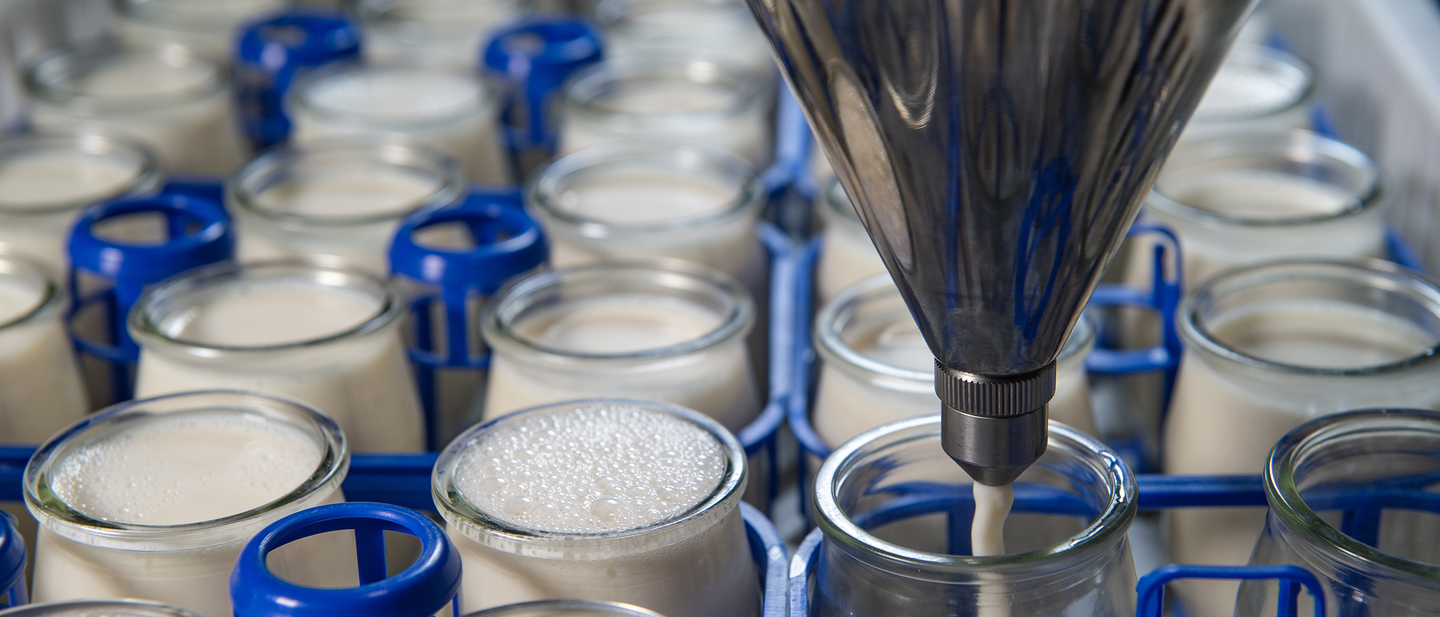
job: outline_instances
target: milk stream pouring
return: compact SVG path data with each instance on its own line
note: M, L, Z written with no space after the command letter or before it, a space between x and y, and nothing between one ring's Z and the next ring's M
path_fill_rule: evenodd
M1259 472L1274 442L1305 420L1345 410L1372 407L1440 408L1440 385L1434 353L1440 342L1440 290L1427 278L1384 262L1294 261L1267 264L1231 271L1202 286L1182 305L1179 323L1186 347L1166 429L1165 472L1179 474L1253 474ZM1171 513L1171 553L1178 563L1244 564L1263 525L1264 510L1192 509ZM1190 610L1201 615L1229 615L1234 606L1234 584L1188 583L1176 587Z
M463 602L467 611L528 600L567 598L626 602L669 615L744 617L760 615L760 589L737 505L745 485L746 463L741 445L717 423L693 411L658 403L618 400L592 400L553 404L514 414L463 434L440 455L433 482L437 505L464 560Z
M289 396L313 406L339 423L356 452L411 452L423 450L423 419L399 327L404 308L395 289L384 279L360 271L321 267L292 262L260 262L242 265L222 265L195 271L150 290L131 313L130 332L141 348L136 390L139 397L206 388L237 388Z
M41 447L25 469L25 502L42 526L36 552L33 597L38 601L138 598L175 604L209 617L225 617L231 613L227 585L236 557L249 537L276 519L308 507L344 500L339 488L348 466L348 451L338 426L312 409L283 399L232 391L203 391L130 402L110 408L66 430ZM292 576L343 585L344 570L316 571L315 564L342 563L345 546L334 534L276 560L273 567Z
M745 347L745 336L754 325L754 306L748 295L728 276L691 265L595 264L540 273L513 285L491 304L482 321L483 334L494 350L484 416L489 420L531 406L586 397L633 396L692 408L715 419L731 431L739 431L759 414L760 399Z

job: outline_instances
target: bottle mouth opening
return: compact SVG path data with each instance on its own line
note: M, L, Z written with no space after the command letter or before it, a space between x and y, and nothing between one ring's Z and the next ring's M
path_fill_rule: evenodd
M409 132L442 131L455 124L491 115L498 109L499 91L480 75L436 66L400 64L372 64L355 61L340 61L325 65L298 77L286 97L286 106L300 114L307 114L329 124L383 131ZM422 97L416 94L430 88L432 96Z
M1269 229L1308 226L1355 217L1375 210L1385 203L1380 171L1366 155L1346 144L1309 131L1228 133L1185 141L1178 145L1167 160L1146 203L1154 211L1183 223L1218 228L1248 228ZM1237 184L1238 179L1261 197L1210 193ZM1295 196L1304 191L1303 203Z
M104 159L124 168L125 178L114 181L113 188L100 195L77 200L73 199L10 201L0 200L0 216L37 216L73 212L100 202L127 196L145 194L158 188L163 181L163 171L157 157L148 147L125 138L88 131L72 133L48 132L19 135L0 140L0 169L12 164L23 164L27 158L73 157L77 163L82 159Z
M56 435L38 449L25 469L25 502L47 529L71 540L87 544L142 551L169 551L202 548L243 541L285 514L286 507L315 499L324 487L338 487L349 468L349 452L344 436L334 421L309 406L287 399L262 393L230 390L214 390L179 393L117 404L84 419ZM55 474L82 448L141 427L157 418L207 414L220 412L252 422L284 427L311 440L319 451L319 465L297 487L273 501L221 518L174 525L149 525L100 520L66 503L52 484Z
M468 617L551 617L555 615L564 615L574 617L662 617L658 613L633 605L611 602L565 599L567 600L541 600L504 605L469 614Z
M33 603L7 608L6 617L89 617L93 615L117 615L127 617L202 617L197 614L185 609L168 605L139 600L124 600L122 601L76 601L45 603Z
M482 329L485 338L494 349L513 354L538 354L544 359L558 361L646 361L691 354L746 335L754 325L755 309L753 300L738 282L724 273L682 262L670 261L653 263L601 263L565 268L538 274L510 284L500 292L482 316ZM581 306L584 301L621 296L651 296L658 301L675 300L705 309L715 315L717 324L700 336L674 344L630 351L612 352L591 352L546 345L521 330L528 320L559 312L567 305Z
M1270 455L1264 475L1267 498L1273 515L1297 535L1311 553L1372 576L1424 582L1429 587L1440 581L1440 564L1413 561L1358 540L1331 525L1318 512L1340 510L1356 505L1357 498L1374 497L1376 493L1391 494L1392 504L1408 493L1433 494L1440 458L1440 413L1426 410L1396 409L1370 409L1329 415L1302 424L1280 440Z
M557 160L534 178L527 189L527 200L550 224L546 227L552 229L558 224L570 229L576 235L593 239L622 239L627 236L686 231L719 225L758 213L766 198L760 182L748 162L726 152L685 144L643 141L610 143L582 150ZM647 177L655 181L671 183L693 183L699 191L734 193L722 206L692 215L641 221L610 221L577 212L579 197L587 188L604 190L600 184L628 177L630 185L643 184Z
M1357 261L1329 260L1286 260L1229 270L1210 279L1184 300L1178 310L1180 333L1187 347L1227 361L1273 373L1327 377L1365 376L1398 372L1437 361L1440 356L1440 288L1428 278L1385 261L1372 260ZM1248 319L1263 319L1265 315L1281 315L1307 305L1355 313L1355 317L1376 323L1381 319L1397 321L1424 333L1432 340L1400 359L1347 366L1300 365L1272 359L1248 347L1242 347L1220 332L1226 325ZM1303 316L1290 315L1291 325Z
M1268 46L1242 43L1235 46L1222 64L1215 80L1228 79L1246 79L1265 80L1273 87L1284 89L1284 93L1270 101L1268 105L1255 105L1242 109L1206 109L1203 100L1192 121L1197 124L1217 124L1255 120L1278 115L1291 110L1310 107L1318 97L1319 81L1315 70L1296 56Z
M765 88L757 77L740 68L719 60L700 57L680 58L654 58L638 56L625 56L605 60L578 71L563 87L565 105L569 112L590 121L627 127L642 126L672 126L681 127L724 122L751 113L760 113ZM682 88L697 100L685 106L664 103L667 97L655 95L667 89Z
M143 45L124 45L106 43L89 47L62 48L44 56L27 70L25 76L26 89L33 98L82 116L137 113L163 113L163 110L220 96L228 85L228 78L220 64L184 46L169 44Z
M1136 512L1138 489L1133 476L1118 456L1096 440L1060 423L1050 423L1047 453L1017 480L1015 506L1010 515L1028 514L1027 499L1035 496L1066 503L1066 524L1027 549L1003 555L982 557L918 550L882 539L884 525L925 509L916 503L933 501L936 508L952 507L968 497L971 480L941 449L941 418L936 416L902 420L868 431L836 449L820 468L814 490L816 520L829 542L851 555L888 567L949 574L1004 572L1009 576L1042 575L1037 569L1047 563L1089 556L1123 538Z
M589 399L550 404L511 413L466 431L440 453L432 479L432 492L442 516L450 526L474 541L509 552L563 559L585 558L572 551L638 551L653 551L694 536L700 530L707 529L736 508L746 485L747 465L745 452L738 440L714 419L686 408L657 402L622 399ZM721 478L713 490L691 507L667 518L632 529L593 533L548 531L518 527L486 512L468 499L456 484L457 468L467 450L477 446L489 432L539 416L556 415L587 408L599 408L606 406L626 406L678 416L704 430L721 447L725 461Z
M458 162L441 152L398 136L372 139L356 138L326 140L272 149L246 165L227 185L226 191L230 200L243 211L273 222L282 227L300 229L341 228L397 222L416 210L453 204L464 196L466 189L464 173ZM353 214L330 212L306 213L292 209L294 196L267 199L267 193L297 192L306 182L324 182L333 178L377 185L387 178L406 186L417 195L425 194L417 199L398 198L392 203L365 213Z
M9 319L0 321L0 333L8 331L12 332L18 329L41 321L55 315L64 308L68 301L68 296L63 287L44 272L39 266L24 259L12 256L0 255L0 280L8 279L25 287L34 294L33 305Z

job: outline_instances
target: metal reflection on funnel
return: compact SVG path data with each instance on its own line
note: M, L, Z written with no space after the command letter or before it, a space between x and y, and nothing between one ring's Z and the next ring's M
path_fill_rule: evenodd
M1045 406L1054 391L1054 360L1148 191L1163 160L1200 98L1254 0L748 0L775 48L783 70L937 360L937 391L945 404L946 450L977 480L990 485L1010 482L1045 449Z

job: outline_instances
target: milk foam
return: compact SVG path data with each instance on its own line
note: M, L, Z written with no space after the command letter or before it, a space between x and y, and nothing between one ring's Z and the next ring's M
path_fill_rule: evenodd
M431 71L371 70L346 73L316 82L308 93L309 102L317 108L375 119L409 121L451 117L478 109L484 95L480 83L463 75Z
M320 466L322 449L309 437L295 428L261 420L235 411L209 410L158 415L126 424L120 430L91 441L69 453L53 469L49 487L66 505L96 520L143 525L175 525L208 521L243 513L272 502L297 489Z
M585 219L613 223L643 223L680 220L720 210L739 199L738 188L722 181L686 173L669 173L659 170L615 170L586 178L570 186L557 196L557 204L560 210Z
M139 175L141 170L138 163L90 153L58 151L41 151L0 161L0 211L9 208L28 208L71 204L82 206L113 195L123 189Z
M462 454L455 467L454 484L464 498L491 517L518 528L557 533L599 533L625 531L650 526L686 512L705 501L718 487L726 471L725 449L709 432L682 417L631 405L609 404L586 406L555 414L536 414L492 427Z
M170 315L159 328L170 337L199 344L240 347L257 347L291 344L327 338L350 330L375 317L383 307L381 299L359 292L339 287L316 285L313 281L299 279L288 281L281 279L260 283L239 283L209 295L186 310Z
M1305 218L1336 214L1355 203L1356 196L1349 191L1331 184L1288 173L1255 169L1202 174L1163 180L1160 187L1166 196L1181 203L1227 217L1248 220L1279 220Z
M271 212L298 215L317 219L391 215L398 218L418 207L442 187L437 179L387 166L376 165L335 170L327 173L296 178L292 181L271 187L256 196L256 201L261 208Z

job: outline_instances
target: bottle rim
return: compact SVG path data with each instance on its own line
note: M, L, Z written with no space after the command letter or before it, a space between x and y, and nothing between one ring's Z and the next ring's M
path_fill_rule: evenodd
M106 42L84 47L61 47L40 56L37 61L27 67L24 76L25 89L32 98L63 109L70 113L88 117L121 114L163 113L166 109L220 97L229 85L229 79L221 64L195 50L177 44L124 44ZM173 69L198 68L208 73L201 82L179 90L139 95L113 96L90 94L74 82L81 77L117 63L138 60L148 61Z
M562 85L562 101L567 113L591 122L628 126L673 123L677 126L690 126L721 123L751 113L759 113L766 88L756 76L731 62L698 54L679 56L655 57L636 55L608 58L578 71ZM734 93L727 103L712 109L633 112L607 108L598 102L616 85L631 80L681 82L700 85L724 85Z
M1220 71L1224 71L1224 65L1244 65L1264 69L1293 71L1302 78L1302 85L1294 98L1280 105L1250 113L1230 114L1203 114L1197 113L1192 122L1204 125L1253 121L1280 115L1295 109L1307 108L1315 104L1320 90L1319 74L1313 67L1293 54L1269 46L1250 43L1237 43L1223 61Z
M8 608L0 607L0 613L7 617L87 617L98 614L102 615L117 614L129 617L202 617L196 613L176 606L142 600L90 600L31 603Z
M638 606L616 602L573 599L559 599L557 600L538 600L498 606L464 615L467 617L537 617L545 615L590 615L594 617L605 615L612 615L620 617L664 617L657 613Z
M308 114L328 124L377 131L387 131L407 133L446 129L452 125L479 117L494 115L498 111L499 90L490 80L479 74L441 66L399 63L373 63L348 60L329 63L298 76L285 96L285 106L295 114ZM466 104L445 112L429 115L416 114L405 117L371 114L354 109L342 109L329 105L323 105L314 100L313 90L331 80L360 76L407 76L417 74L428 74L469 82L476 88L477 96L472 104Z
M36 304L25 312L9 320L0 322L0 333L13 332L21 328L58 316L68 303L69 299L66 289L47 273L43 267L25 258L13 255L0 254L0 277L15 279L21 281L37 291Z
M99 202L146 194L158 189L163 182L165 174L157 155L147 146L131 139L87 128L79 131L41 131L10 136L0 139L0 167L6 166L6 159L19 158L38 152L71 152L76 154L128 160L135 163L136 174L122 186L105 196L91 199L50 203L39 205L10 205L0 202L0 216L38 216L74 212Z

